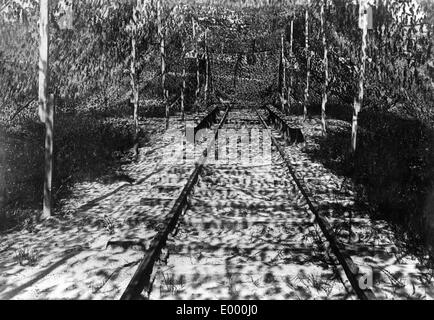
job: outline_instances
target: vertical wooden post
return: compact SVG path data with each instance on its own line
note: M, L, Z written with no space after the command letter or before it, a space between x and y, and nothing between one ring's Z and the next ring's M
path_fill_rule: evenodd
M197 112L198 110L197 105L200 92L200 65L199 60L198 45L196 37L196 24L194 19L192 20L193 26L193 40L195 43L195 48L196 68L196 81L195 100L195 111Z
M136 0L136 4L133 9L133 13L131 23L131 58L130 73L131 95L131 102L133 105L134 137L134 157L137 161L139 154L138 135L139 131L138 114L139 93L138 91L137 74L136 70L137 62L137 50L136 45L137 41L138 15L139 13L137 0Z
M310 0L307 1L307 6L305 16L305 46L307 58L307 62L306 66L307 70L306 75L306 86L305 90L304 109L304 115L303 120L305 121L307 117L308 112L307 108L309 100L310 75L311 53L310 54L309 41L309 14Z
M208 47L208 59L209 67L208 65L209 71L209 89L213 95L215 91L214 90L213 71L213 61L212 50L211 53Z
M39 58L39 112L40 120L45 123L46 132L45 137L45 166L44 185L43 208L42 219L50 218L52 214L52 191L52 179L53 161L52 157L53 153L53 126L54 122L53 101L52 97L48 99L49 67L49 27L48 23L49 15L49 0L40 0L40 18L39 29L40 35Z
M186 61L185 63L186 47L185 41L186 40L182 39L182 61L183 65L182 78L181 98L181 113L182 121L186 120L185 119L185 100L186 80Z
M352 125L351 150L352 153L355 154L357 146L358 115L361 109L363 103L364 95L364 87L365 73L367 53L367 29L368 25L367 21L366 0L359 0L360 9L359 12L360 25L359 25L362 29L362 41L360 69L359 77L358 90L358 94L354 100L353 114Z
M52 186L53 164L54 138L54 96L52 93L49 98L48 102L46 106L46 115L45 126L46 130L45 139L45 168L44 191L44 207L43 218L49 218L52 214Z
M286 66L285 62L284 43L284 32L282 32L281 35L281 68L282 76L281 74L282 79L281 82L280 95L282 111L284 111L285 103L285 98L286 78Z
M167 130L169 126L169 112L168 97L168 93L165 87L166 81L166 68L165 45L165 37L166 31L163 25L162 16L162 4L161 0L157 0L157 30L160 42L160 53L161 75L161 86L163 99L163 103L165 104L166 128Z
M234 91L237 87L237 74L238 70L239 62L242 58L241 53L238 53L236 60L236 61L234 68L234 72L233 83Z
M166 78L165 69L165 56L164 58L165 50L165 43L163 26L162 17L162 5L161 0L157 0L157 29L158 35L160 42L160 57L161 79L161 87L162 91L163 99L165 99L165 76Z
M163 74L162 78L162 82L164 99L166 107L165 114L166 112L166 129L169 129L170 112L169 97L169 91L166 87L167 70L166 57L165 45L168 32L168 30L165 25L164 27L163 25L164 30L163 34L162 47L162 74Z
M208 30L205 30L205 65L206 63L205 72L206 72L205 77L205 86L204 91L205 103L207 106L208 99L209 81L209 58L208 53L207 38L207 34Z
M288 112L289 110L290 112L291 104L291 94L293 83L293 73L291 69L290 72L290 78L287 93ZM293 50L293 29L294 23L293 19L291 19L290 28L290 42L289 55L292 62Z
M48 86L49 68L48 64L49 54L49 44L48 40L49 34L48 22L49 8L49 0L40 0L40 16L39 29L40 35L39 58L39 114L41 122L45 122L46 116L46 111L48 99L47 95L48 93Z
M328 52L326 35L325 24L325 7L327 4L327 0L321 0L321 31L323 38L324 56L323 63L325 79L324 81L323 92L321 111L321 118L323 135L325 135L327 130L326 125L326 106L328 99L328 84L329 80L328 65Z

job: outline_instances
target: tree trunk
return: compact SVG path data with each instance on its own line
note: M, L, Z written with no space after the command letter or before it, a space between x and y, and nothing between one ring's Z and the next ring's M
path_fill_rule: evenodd
M284 44L284 34L282 31L281 38L281 73L282 71L281 80L280 96L282 111L284 111L285 103L285 97L286 77L286 68L285 63Z
M195 107L196 113L198 110L198 100L200 92L200 63L199 59L198 46L196 36L196 24L194 20L193 21L193 38L195 42L195 47L196 67L196 81L195 100Z
M185 100L186 80L186 65L185 61L186 47L185 42L186 41L182 40L182 58L183 64L182 79L181 98L181 113L182 121L186 120L185 119Z
M237 84L237 80L238 72L240 68L242 61L243 58L242 53L239 53L237 56L236 65L235 63L234 72L234 77L233 82L234 90L236 90Z
M44 185L43 212L41 218L44 219L50 218L52 214L52 183L53 161L53 128L54 122L53 101L52 97L48 101L49 63L49 27L48 23L49 15L49 0L40 0L40 21L39 26L40 36L39 59L39 112L40 120L45 123L46 132L45 137L45 166Z
M165 45L165 35L166 31L163 25L162 16L162 5L161 0L157 0L157 28L158 36L160 40L160 50L161 72L161 86L163 98L163 102L165 106L166 126L167 130L169 126L169 112L168 97L168 93L166 89L166 68Z
M355 154L357 143L358 117L360 111L363 103L364 93L364 87L365 73L367 53L367 23L366 4L366 0L359 0L359 5L363 7L360 11L360 19L362 30L362 38L361 61L359 77L358 94L354 101L352 125L351 150L352 153Z
M233 80L233 84L234 90L236 90L237 82L237 75L238 61L239 57L237 55L237 60L235 64L234 71Z
M303 120L305 121L307 117L308 111L307 109L309 100L309 95L310 77L310 73L311 55L309 45L309 12L310 0L308 0L307 5L305 16L305 45L307 58L307 62L306 66L307 70L306 75L306 86L305 90L304 109L304 115Z
M167 75L166 58L165 43L167 36L167 32L168 32L167 28L164 27L163 38L161 46L162 56L162 85L164 89L163 91L164 99L166 107L166 129L169 129L170 112L169 99L169 92L167 88L166 90L166 79Z
M291 94L293 83L293 73L291 69L290 74L290 78L287 93L288 112L289 110L290 112L291 104ZM293 21L294 23L293 19L291 19L290 28L290 43L289 56L292 62L293 50L293 25L294 27Z
M205 78L205 83L204 94L205 104L208 105L208 101L209 81L209 60L207 42L207 31L209 30L206 30L205 33L205 60L206 68L205 73L206 71Z
M209 70L209 90L213 93L214 93L214 89L213 72L213 57L209 50L208 52Z
M321 32L323 37L324 57L323 63L324 65L324 73L325 78L324 82L322 102L321 109L321 118L323 135L325 135L327 131L326 124L326 106L328 99L328 91L327 93L328 87L329 78L328 69L328 52L326 35L325 24L325 7L327 4L327 0L323 0L321 3Z
M131 95L131 101L133 105L134 131L134 156L135 160L138 160L139 154L139 149L138 136L139 132L138 113L139 94L138 92L137 73L136 69L137 63L137 51L136 53L137 33L138 13L137 2L136 5L133 9L132 21L131 22L132 26L131 41L131 64L130 73Z

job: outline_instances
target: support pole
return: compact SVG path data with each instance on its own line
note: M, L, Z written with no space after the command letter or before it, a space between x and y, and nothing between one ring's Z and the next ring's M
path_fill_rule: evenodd
M368 25L367 16L366 0L359 0L360 9L359 12L360 26L362 29L362 41L360 69L358 87L358 94L354 101L353 114L352 125L351 148L351 153L355 154L357 146L358 115L361 109L363 103L364 95L364 86L366 65L367 51L367 29Z
M182 62L183 66L182 77L181 99L181 113L182 121L186 120L185 119L185 100L186 80L186 65L185 61L186 47L185 41L186 40L182 39Z
M291 105L291 97L293 82L293 72L294 71L290 70L290 77L287 94L288 111L290 111ZM291 19L290 28L290 44L289 55L292 62L293 58L293 29L294 23L293 19Z
M137 75L136 67L137 63L137 49L136 45L137 41L137 31L138 17L139 11L137 7L138 5L136 0L136 4L133 9L133 13L131 23L131 62L130 71L131 93L131 102L133 105L134 137L134 158L138 161L139 151L138 134L139 134L138 111L139 97Z
M286 66L285 62L284 43L284 32L282 32L281 35L281 70L282 74L281 75L282 79L281 81L280 96L282 112L284 111L285 103L285 98L286 78Z
M163 98L163 101L165 105L166 129L170 128L169 127L169 113L168 96L168 92L165 87L166 87L166 65L165 42L165 38L167 30L164 28L162 18L162 4L161 0L157 0L157 29L160 42L160 46L161 76L161 86Z
M205 80L205 84L204 93L205 101L205 105L208 105L209 84L209 58L208 51L207 36L208 30L206 30L205 33L205 58L206 68L205 73L206 71Z
M49 26L48 22L49 14L49 0L40 0L40 18L39 29L40 35L39 58L39 112L40 120L45 123L45 127L46 131L45 136L45 170L44 181L43 204L43 212L41 218L46 219L50 218L52 214L52 183L53 161L53 127L54 123L53 100L53 95L48 100L49 66Z
M306 78L305 98L304 101L304 114L303 121L305 121L307 117L308 111L307 109L309 101L310 78L310 70L311 58L311 54L309 46L309 14L310 0L307 1L307 6L305 16L305 47L307 58L306 69L307 67Z
M323 62L325 81L324 79L323 93L321 109L321 116L322 130L324 136L327 132L326 121L326 106L328 99L328 84L329 80L328 65L328 52L326 35L325 24L325 7L327 4L327 0L322 0L321 5L321 30L323 38L323 43L324 55Z
M196 68L196 81L195 100L195 111L198 112L198 100L200 92L200 63L199 59L198 46L196 36L196 24L194 20L192 20L193 26L193 39L195 43L195 48Z

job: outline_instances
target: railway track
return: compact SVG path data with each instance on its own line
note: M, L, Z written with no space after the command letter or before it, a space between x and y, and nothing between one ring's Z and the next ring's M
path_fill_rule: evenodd
M270 129L266 120L280 117L269 109L261 110L233 106L227 108L217 125L211 127L214 131L212 139L207 144L194 170L164 221L164 227L159 230L121 298L126 300L143 298L143 293L148 294L151 299L256 299L264 298L289 299L346 299L350 298L369 299L375 298L370 290L360 288L361 275L342 245L337 240L328 222L316 209L302 183L287 160L281 144L293 139L287 133L289 129L283 125ZM208 126L217 118L215 108L211 116L206 116L198 127Z

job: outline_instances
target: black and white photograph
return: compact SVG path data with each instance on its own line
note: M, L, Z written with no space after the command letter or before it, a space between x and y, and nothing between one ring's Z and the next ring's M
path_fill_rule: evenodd
M265 317L273 307L264 308L260 302L280 301L433 300L434 291L434 0L0 0L0 300L64 301L103 300L141 300L142 308L153 301L171 318L226 319Z

